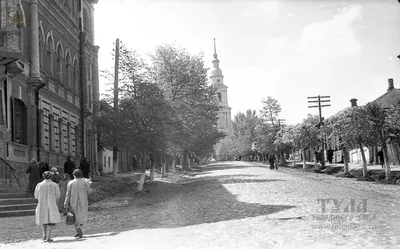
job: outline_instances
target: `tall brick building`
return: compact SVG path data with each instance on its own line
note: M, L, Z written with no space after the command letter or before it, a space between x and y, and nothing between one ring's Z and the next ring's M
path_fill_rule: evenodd
M51 166L62 167L67 156L71 156L78 164L80 157L87 157L91 164L93 172L97 170L97 139L95 126L92 121L94 115L98 113L97 101L99 96L97 55L98 47L94 45L94 5L98 0L0 0L0 157L16 169L22 186L27 184L27 177L24 172L31 158L45 158ZM0 159L0 167L5 167L4 162Z

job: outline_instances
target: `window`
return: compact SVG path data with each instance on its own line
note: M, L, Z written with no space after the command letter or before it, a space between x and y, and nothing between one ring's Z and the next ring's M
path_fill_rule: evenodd
M64 77L63 81L64 79L64 84L68 87L70 87L70 70L71 72L70 67L71 67L70 64L70 59L69 52L66 57L65 64Z
M222 98L221 93L217 93L218 99L220 103L222 100Z
M27 132L26 123L26 108L24 104L20 99L14 99L16 98L12 99L13 107L13 126L12 124L13 129L12 136L12 140L17 143L24 144L26 144L26 130Z
M56 69L56 79L59 79L57 80L62 81L62 53L61 46L58 46L57 48L57 52Z
M76 133L77 135L76 129L77 125L76 127L76 117L72 115L70 116L71 120L71 130L70 128L71 136L71 143L72 153L75 153L76 151Z
M46 68L45 66L47 73L51 76L53 76L53 59L52 55L53 51L53 42L52 37L49 37L47 41L47 45L46 62Z
M45 147L48 147L49 145L50 130L49 120L49 113L50 106L47 102L43 101L42 104L44 106L43 109L43 117L44 141Z

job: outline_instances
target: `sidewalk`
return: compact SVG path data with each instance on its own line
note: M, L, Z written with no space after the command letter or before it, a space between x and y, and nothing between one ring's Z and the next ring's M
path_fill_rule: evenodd
M380 165L372 164L368 164L367 167L368 170L386 170ZM349 163L349 170L354 169L362 169L363 166L362 163ZM344 164L342 163L335 163L329 164L329 162L327 162L326 161L325 166L330 167L344 167ZM390 169L392 170L390 171L400 171L400 165L391 165ZM296 165L301 165L304 163L301 161L296 161ZM312 166L314 165L314 162L306 162L307 165ZM288 166L292 166L290 165L294 162L292 161L287 160Z

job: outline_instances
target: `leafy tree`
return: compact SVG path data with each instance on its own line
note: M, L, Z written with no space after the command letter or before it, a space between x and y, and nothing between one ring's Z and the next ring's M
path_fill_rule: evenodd
M347 154L346 147L354 148L358 147L361 152L363 164L363 178L367 177L367 163L363 147L374 143L371 133L373 130L371 122L367 117L365 107L354 107L346 109L340 113L330 119L329 123L332 130L331 136L335 135L340 137L343 143L342 148L344 154L345 162L345 174L349 170L346 162L346 158Z
M376 103L372 102L367 104L364 109L365 116L369 121L371 125L372 129L370 135L374 141L378 141L378 144L382 147L386 169L385 171L386 179L389 181L391 177L390 164L387 147L387 141L390 140L390 136L397 130L398 130L398 126L395 121L398 121L398 112L392 109L388 110L380 106ZM389 111L391 112L389 116Z
M154 54L151 55L152 65L150 70L152 81L160 86L167 101L171 107L170 118L173 122L167 128L167 133L170 134L167 147L172 149L174 153L179 153L186 159L191 154L199 155L203 156L211 151L215 142L224 137L223 133L218 131L217 126L217 115L219 108L218 102L215 96L216 89L208 85L207 70L204 66L202 55L193 55L189 53L184 49L171 45L165 45L157 48ZM187 168L187 161L184 161L183 168Z
M281 107L278 101L272 97L268 96L266 100L262 100L262 106L263 104L262 110L260 110L261 117L263 121L264 124L270 124L271 126L266 129L265 129L267 126L264 127L264 131L268 131L269 134L266 136L269 138L273 138L273 144L275 144L277 148L276 149L278 153L281 165L282 164L286 164L286 161L283 154L283 148L281 147L281 143L275 143L276 138L277 134L281 127L281 124L279 118L279 114L281 111ZM264 146L269 148L271 141L266 140L270 144Z

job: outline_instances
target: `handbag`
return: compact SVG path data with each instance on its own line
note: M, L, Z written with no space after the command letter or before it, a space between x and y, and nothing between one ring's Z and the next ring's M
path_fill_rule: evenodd
M68 211L66 217L66 225L74 225L75 223L75 214L69 210Z

